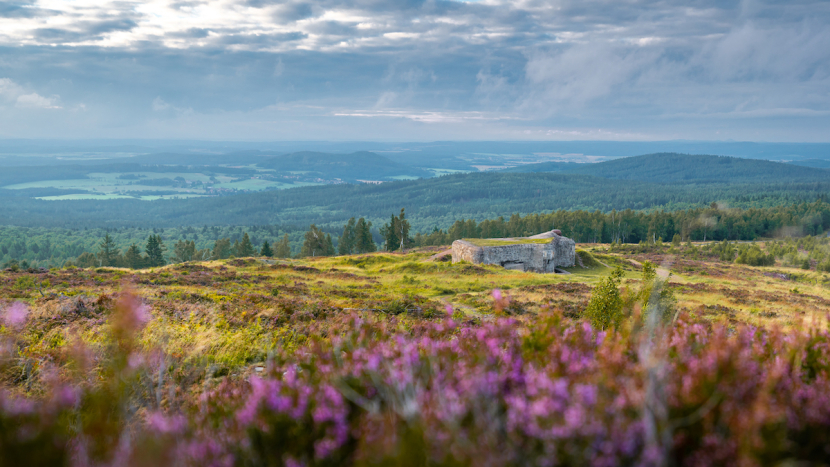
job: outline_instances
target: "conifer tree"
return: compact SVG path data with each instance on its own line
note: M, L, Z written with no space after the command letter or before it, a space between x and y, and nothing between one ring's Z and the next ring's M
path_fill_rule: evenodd
M338 253L341 255L347 255L353 253L355 249L356 233L356 221L353 216L344 227L343 233L339 239L338 244Z
M260 256L267 257L273 257L274 253L268 241L266 240L267 241L263 241L263 244L260 251Z
M386 251L395 251L399 249L403 250L413 242L409 235L410 225L405 216L405 210L402 208L399 216L392 215L389 223L384 225L381 229L381 233L384 237L386 241Z
M160 235L150 235L148 239L146 249L145 247L147 258L147 265L150 267L154 267L163 266L166 262L163 255L164 250L166 249Z
M391 218L389 223L384 225L381 229L381 234L385 239L385 246L387 252L395 251L399 246L399 238L397 234L397 227L398 221L397 217L393 214Z
M328 256L332 256L335 254L335 250L333 244L332 238L330 234L326 234L325 245L325 255Z
M291 252L288 233L286 233L283 238L283 239L278 242L276 246L275 252L275 256L279 258L287 258L291 256Z
M357 222L355 228L355 253L364 253L373 252L377 249L371 233L372 222L367 222L362 216Z
M132 244L127 250L124 255L124 259L128 267L132 269L141 269L144 265L144 259L141 255L140 249L136 244Z
M99 245L100 249L98 255L99 265L104 266L115 266L119 254L114 241L110 235L106 233L105 237Z
M618 266L609 276L599 282L599 283L593 290L588 304L583 314L591 323L594 328L601 330L605 330L618 327L624 317L623 310L623 301L620 294L619 287L623 273L622 269Z
M243 235L242 241L236 246L236 257L250 257L255 255L255 251L252 244L247 231Z

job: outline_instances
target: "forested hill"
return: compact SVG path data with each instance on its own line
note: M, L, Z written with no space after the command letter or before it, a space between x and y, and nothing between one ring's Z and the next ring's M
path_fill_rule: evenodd
M830 170L821 169L764 160L705 155L691 155L672 153L658 153L646 155L622 158L594 164L550 163L534 164L507 169L511 172L553 172L590 175L607 179L636 180L654 183L711 183L760 182L791 182L826 181L830 180Z
M388 216L406 207L415 232L429 230L434 226L445 229L457 219L474 218L479 220L518 213L536 213L562 209L600 211L661 208L671 210L705 206L716 201L724 201L734 207L758 207L791 204L798 201L813 201L830 193L830 180L819 182L676 184L661 184L627 180L616 180L584 175L542 173L532 174L489 172L452 175L412 181L389 182L378 185L329 185L215 197L153 201L121 200L46 201L16 197L14 202L0 203L0 224L7 225L85 228L133 226L156 227L219 225L279 225L305 229L312 223L331 229L341 229L344 222L352 216L364 217L378 225L388 221Z
M395 177L411 177L415 178L430 177L431 173L421 169L401 164L375 153L364 151L347 154L337 154L303 151L274 157L263 161L257 164L261 167L275 170L279 172L302 172L318 174L321 178L328 179L338 178L346 181L369 180L385 180Z

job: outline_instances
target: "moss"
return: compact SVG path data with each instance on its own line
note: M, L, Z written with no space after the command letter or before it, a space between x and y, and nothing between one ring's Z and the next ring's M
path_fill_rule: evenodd
M517 244L547 244L551 242L551 238L543 239L518 239L514 240L496 239L472 239L466 238L462 240L478 246L505 246Z

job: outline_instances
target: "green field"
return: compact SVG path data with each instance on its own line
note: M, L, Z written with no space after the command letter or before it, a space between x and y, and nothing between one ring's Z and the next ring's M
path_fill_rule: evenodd
M187 172L113 172L111 173L91 173L85 178L59 180L44 180L8 185L1 188L12 190L46 189L50 188L66 190L83 190L87 192L61 195L40 196L36 199L52 201L61 200L106 200L135 198L145 200L194 198L211 194L211 190L229 190L247 192L321 185L317 183L286 179L282 181L259 178L259 174L240 181L241 176L233 176L222 174L210 174ZM155 180L174 179L179 178L185 180L174 185L158 185L146 184ZM267 174L274 172L268 168L257 171ZM132 192L147 193L138 195ZM127 175L131 178L121 178Z

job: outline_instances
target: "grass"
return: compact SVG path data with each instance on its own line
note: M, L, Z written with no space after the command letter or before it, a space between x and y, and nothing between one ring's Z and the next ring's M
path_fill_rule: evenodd
M499 246L505 246L517 244L548 244L552 241L549 239L519 239L515 240L505 239L463 239L463 240L478 246L486 247Z
M595 285L615 267L623 268L622 298L641 289L642 266L647 260L671 271L667 279L682 315L674 325L670 358L692 358L665 367L674 372L666 378L672 417L700 413L723 424L723 411L748 398L747 384L782 400L759 397L754 403L733 408L736 424L728 431L713 423L717 433L743 433L747 410L769 415L770 426L780 427L780 413L762 411L772 400L779 406L814 392L795 390L781 394L783 383L811 384L826 375L826 345L811 356L808 341L789 331L805 322L819 329L830 308L830 274L801 270L793 281L769 275L781 267L754 267L702 258L697 250L656 248L641 252L620 252L601 244L578 249L581 266L570 267L571 274L539 274L486 266L429 260L438 248L417 249L403 254L388 253L296 259L247 258L177 264L142 271L108 268L37 271L0 271L0 309L5 312L15 300L26 303L29 311L24 326L4 316L0 330L0 351L13 350L13 358L0 361L0 386L29 396L47 393L51 380L76 378L86 388L101 387L99 398L123 397L119 406L197 414L215 410L215 418L190 420L193 427L228 427L239 421L248 392L237 390L258 382L252 375L284 381L283 391L291 390L295 375L315 386L341 390L358 400L399 386L367 386L371 384L404 381L400 395L377 407L397 407L411 391L432 384L439 397L417 399L425 404L442 401L421 414L444 414L446 395L458 394L453 404L468 403L471 415L431 426L438 433L447 427L482 426L486 431L463 439L495 440L494 453L504 449L503 435L491 436L490 428L509 426L498 414L531 406L515 402L539 400L537 388L552 391L551 418L556 424L567 407L583 407L582 417L596 417L596 423L626 416L639 426L642 412L635 403L619 409L620 396L646 401L641 376L647 373L636 332L636 310L628 322L632 329L596 334L579 321ZM142 313L118 311L126 289L134 293L151 317L142 328L125 319ZM392 412L357 420L351 430L373 422L372 436L406 428L410 424L384 426ZM459 386L485 392L447 392L455 375L481 375ZM322 409L293 429L278 434L326 432L311 429L310 421L325 413ZM803 361L816 374L780 372L792 360ZM713 390L727 399L708 415L704 410ZM206 437L227 441L232 447L247 446L244 438L229 440L208 430ZM2 419L12 406L4 401L0 410L1 427L20 425L12 419ZM768 362L771 379L757 379L759 362ZM137 342L114 332L128 325ZM510 379L523 367L533 378ZM623 441L640 430L620 428ZM226 391L222 404L206 396ZM711 426L706 418L687 432ZM493 391L506 391L507 398L494 400ZM527 424L537 423L537 403ZM366 446L399 446L362 440ZM797 433L825 433L821 427ZM769 334L742 324L769 328ZM353 364L361 371L339 372ZM391 363L377 366L376 355ZM101 410L104 418L121 412ZM77 407L96 402L89 396ZM816 391L826 391L826 383L817 384ZM469 418L492 414L493 420ZM451 312L455 323L442 320ZM321 398L312 407L326 407ZM469 447L477 453L481 442ZM481 410L482 404L499 410Z
M615 267L624 268L622 287L638 288L641 264L646 261L670 266L669 282L682 309L701 320L785 327L805 321L823 322L830 309L830 274L799 270L797 281L769 277L781 267L752 267L714 260L688 259L681 250L674 254L658 253L620 254L600 245L577 251L583 265L566 269L571 274L544 274L507 270L499 267L435 261L429 259L436 249L413 250L405 254L379 253L349 256L278 260L256 258L171 265L151 270L83 269L54 270L44 273L0 272L0 308L14 300L25 300L37 314L62 316L55 324L38 331L38 348L49 354L62 350L81 326L92 337L103 324L82 313L66 314L58 310L92 310L126 288L133 290L157 313L166 317L167 342L186 359L205 359L230 369L265 358L260 348L267 339L297 330L297 321L312 323L320 317L352 310L384 315L390 302L407 303L400 308L434 315L443 313L449 305L468 319L487 321L496 317L492 291L499 288L515 306L510 313L527 320L547 310L557 310L576 318L590 298L591 289ZM25 284L48 282L40 291Z

